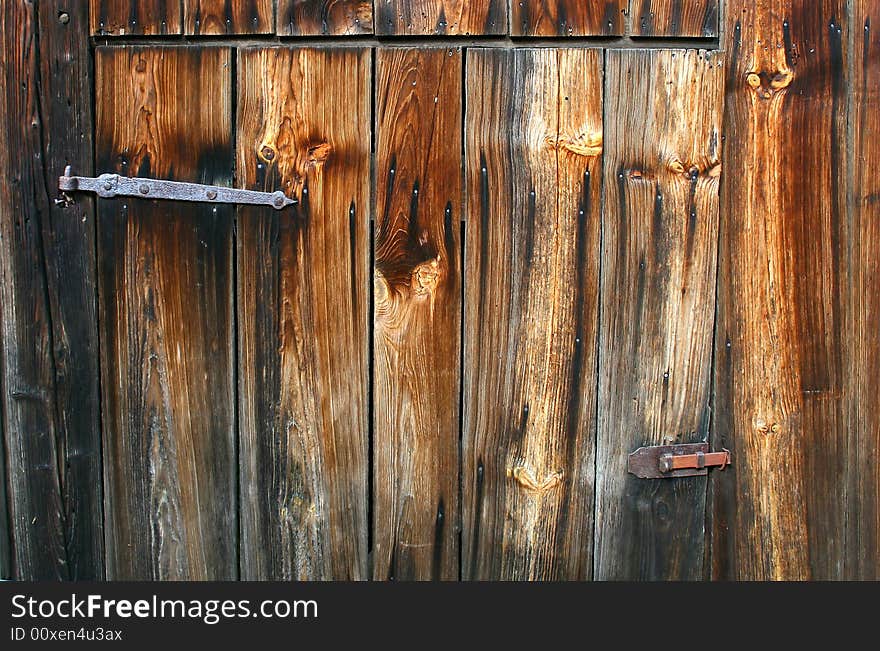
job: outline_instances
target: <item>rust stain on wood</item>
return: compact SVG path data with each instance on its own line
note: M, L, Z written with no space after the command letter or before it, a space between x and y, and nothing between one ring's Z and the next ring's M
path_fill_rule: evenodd
M184 33L190 35L265 34L274 32L274 0L201 0L183 0L184 24Z
M369 34L373 33L373 2L369 0L278 0L276 30L277 34L294 36L325 35L346 36L350 35Z
M92 34L113 36L136 35L152 36L153 35L180 34L182 30L182 11L181 0L89 0L89 9Z
M629 0L630 34L641 37L713 37L718 35L721 0Z
M510 33L515 36L545 37L556 36L568 37L623 34L624 28L624 18L628 0L514 0L511 2Z
M375 32L381 35L489 35L506 34L508 30L508 0L380 0L375 6Z

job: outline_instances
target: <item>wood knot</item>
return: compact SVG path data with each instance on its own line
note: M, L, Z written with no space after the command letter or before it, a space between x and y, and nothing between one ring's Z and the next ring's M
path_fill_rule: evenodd
M553 471L547 475L541 482L537 481L531 470L524 466L515 466L507 469L507 476L512 478L524 488L530 491L540 493L549 491L562 484L563 471Z
M763 435L776 434L781 430L781 425L776 422L769 423L761 419L759 419L755 424L755 429L758 433Z
M759 72L752 71L746 74L746 82L751 89L762 99L769 99L776 93L789 87L793 80L794 76L790 70L780 70L773 73Z
M441 273L440 264L440 255L436 258L420 264L415 267L411 275L411 286L414 296L421 297L434 293L439 282Z
M145 72L146 68L147 68L147 64L146 60L142 59L139 59L137 63L135 68L136 72L141 73Z
M584 133L578 134L572 137L564 136L556 138L549 137L546 139L548 144L551 148L563 150L578 156L589 157L596 157L602 154L603 148L603 133L599 130L598 132Z
M310 165L322 165L329 157L333 147L328 143L324 142L316 145L309 146L308 151L308 161Z

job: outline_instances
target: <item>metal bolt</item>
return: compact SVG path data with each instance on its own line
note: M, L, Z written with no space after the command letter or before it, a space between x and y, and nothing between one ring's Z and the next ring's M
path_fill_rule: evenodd
M140 193L145 195L149 193L150 189L148 185L146 184L141 184L139 187L139 191Z
M104 189L110 191L108 190L112 190L113 186L114 185L110 182L108 181L104 183Z
M273 201L274 205L277 207L282 207L284 203L284 198L281 196L277 196Z
M270 161L274 159L275 153L272 148L268 146L264 146L261 151L262 155L265 160Z
M217 198L218 194L216 190L211 189L207 191L206 195L209 200L214 200Z
M60 12L58 16L58 19L61 24L68 24L70 20L70 15L66 12Z

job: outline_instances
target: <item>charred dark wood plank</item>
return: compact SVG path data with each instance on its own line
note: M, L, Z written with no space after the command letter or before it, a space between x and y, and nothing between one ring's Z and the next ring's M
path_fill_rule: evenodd
M253 34L265 34L274 32L274 0L184 0L184 30L186 34L197 35Z
M118 199L99 201L99 271L108 577L115 579L232 579L237 575L237 543L233 363L232 207L180 202ZM98 48L96 55L97 135L96 156L98 169L133 176L232 185L231 51L227 48L130 48Z
M630 20L630 33L635 36L644 37L713 37L718 35L720 7L720 0L630 0L629 6Z
M852 375L854 379L849 428L853 435L851 446L858 467L847 466L853 495L848 501L855 508L847 538L847 579L880 580L880 422L880 308L880 148L880 6L871 0L854 0L852 11L852 113L850 121L853 131L853 246L855 253L854 293L851 307L853 331L848 340L855 343Z
M276 32L282 35L346 35L369 34L373 32L373 2L369 0L278 0Z
M370 152L371 148L371 55L367 49L325 49L257 48L242 50L239 55L237 166L242 187L267 191L280 189L301 202L280 212L269 208L243 207L239 208L238 272L240 409L241 563L243 579L367 579L368 412Z
M594 454L602 132L602 52L583 49L476 49L468 52L466 78L466 161L468 218L466 242L463 474L463 577L470 579L584 579L592 576Z
M71 206L56 204L58 176L68 162L87 173L90 169L91 115L88 80L90 73L86 8L82 5L67 9L52 1L41 4L39 17L33 2L6 2L0 11L3 102L0 106L0 161L3 171L0 186L0 329L2 336L2 420L5 430L11 528L9 540L14 544L14 576L19 579L100 579L103 575L100 444L96 355L94 225L92 206L87 200Z
M379 0L375 5L375 32L381 35L483 35L506 34L508 29L508 0Z
M91 33L108 36L180 34L182 29L182 7L181 0L89 0Z
M596 35L621 35L624 30L624 17L628 0L513 0L511 4L510 33L515 36L565 36L570 37Z
M846 326L850 248L846 212L846 101L842 19L846 14L845 0L818 0L808 3L789 0L731 1L727 8L726 43L728 57L721 251L719 265L715 390L715 443L733 450L732 470L713 475L714 510L712 568L715 578L760 579L830 579L843 577L848 473L852 471L845 410L849 348Z
M373 578L458 580L459 571L459 414L461 305L460 228L462 204L462 51L455 49L395 49L377 51L377 215L374 239L374 433Z
M633 579L697 579L703 574L706 479L701 477L657 480L641 480L626 472L627 455L641 446L704 442L709 434L714 307L718 229L723 72L721 57L709 51L609 51L606 60L606 136L599 373L599 411L597 455L596 578L606 580Z

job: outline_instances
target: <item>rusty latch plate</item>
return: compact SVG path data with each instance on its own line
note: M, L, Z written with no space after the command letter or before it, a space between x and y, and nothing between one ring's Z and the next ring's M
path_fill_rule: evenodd
M628 472L644 479L656 479L701 476L707 475L709 467L715 467L723 470L730 462L730 452L725 450L710 453L708 443L697 443L644 447L638 449L628 456Z

